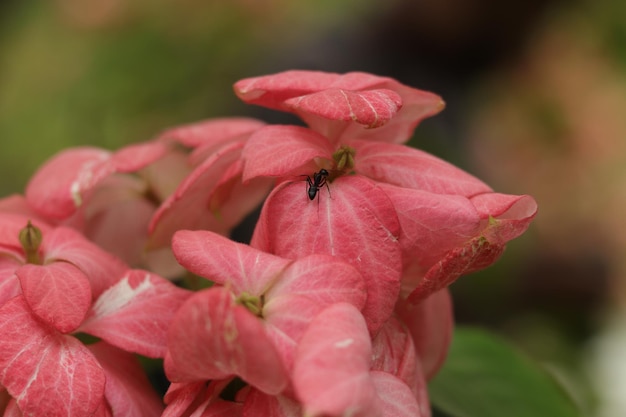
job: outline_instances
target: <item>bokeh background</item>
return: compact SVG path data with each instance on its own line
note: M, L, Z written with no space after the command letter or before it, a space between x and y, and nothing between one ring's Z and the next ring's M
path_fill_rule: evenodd
M489 270L458 280L452 287L458 323L481 325L501 333L559 377L589 417L624 417L626 408L626 3L622 0L439 0L435 1L401 0L237 0L227 1L175 0L52 0L45 2L0 1L0 197L22 191L34 169L54 153L69 146L91 145L114 149L125 144L149 139L165 128L210 117L246 115L272 122L294 122L289 116L241 104L232 92L232 84L240 78L298 68L340 72L359 70L393 77L404 83L438 93L447 101L446 111L420 125L410 144L447 159L481 178L503 193L534 195L541 211L527 234L511 243L503 258Z

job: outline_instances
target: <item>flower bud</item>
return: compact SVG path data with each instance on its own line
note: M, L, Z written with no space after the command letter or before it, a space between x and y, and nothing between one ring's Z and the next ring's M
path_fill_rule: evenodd
M354 166L354 156L356 152L355 149L345 145L342 145L338 150L333 153L333 159L336 163L336 169L339 171L347 170L351 170Z
M30 220L29 220L26 226L20 230L19 239L26 256L26 263L41 264L41 261L39 257L38 251L42 241L42 233L40 229L32 224Z
M242 295L237 298L237 303L241 305L252 313L256 316L261 317L262 315L263 302L261 297L255 296L244 292Z

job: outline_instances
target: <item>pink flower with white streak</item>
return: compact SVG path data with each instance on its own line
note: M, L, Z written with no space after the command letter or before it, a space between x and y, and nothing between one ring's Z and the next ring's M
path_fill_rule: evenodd
M234 117L208 120L172 128L164 132L151 141L125 147L115 152L91 147L73 148L59 153L44 164L31 179L26 190L26 201L39 215L52 223L73 227L103 248L120 257L134 267L147 267L169 276L174 276L181 271L174 262L169 249L170 239L177 229L204 229L226 234L259 204L269 191L272 179L261 178L242 184L241 150L250 134L265 124L258 120Z
M53 224L68 226L80 231L87 237L104 249L114 254L134 266L143 266L149 263L144 249L147 239L148 222L156 209L157 202L171 192L171 185L159 178L155 178L154 172L168 171L169 181L180 179L188 170L184 165L183 156L173 152L168 144L154 141L128 146L115 152L93 147L81 147L66 149L50 158L31 178L26 189L26 202L38 215Z
M136 410L130 415L153 416L161 409L160 401L151 389L145 376L128 352L154 357L164 357L166 331L174 311L188 296L188 292L147 271L128 270L125 264L96 246L74 230L62 227L54 228L40 223L40 230L20 215L1 213L0 218L0 249L3 266L0 277L2 291L0 309L0 383L12 397L7 409L18 410L25 415L68 416L105 415L119 415L118 410ZM86 333L104 340L98 344L85 346L74 334Z

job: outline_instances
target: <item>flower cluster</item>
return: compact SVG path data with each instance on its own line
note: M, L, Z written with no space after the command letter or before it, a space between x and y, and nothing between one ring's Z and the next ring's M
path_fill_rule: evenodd
M439 96L403 85L392 79L361 73L336 74L306 71L287 72L237 81L234 91L243 101L296 114L307 126L270 125L248 118L221 118L173 128L150 141L113 152L87 147L65 150L48 161L31 179L24 195L0 199L0 410L4 415L89 416L431 416L426 384L445 360L453 324L448 286L461 275L487 267L499 257L508 241L524 233L537 210L532 197L500 194L466 172L425 152L404 145L420 121L444 109ZM134 354L164 359L164 371L171 384L163 400L154 393ZM263 203L249 245L228 239L230 231Z

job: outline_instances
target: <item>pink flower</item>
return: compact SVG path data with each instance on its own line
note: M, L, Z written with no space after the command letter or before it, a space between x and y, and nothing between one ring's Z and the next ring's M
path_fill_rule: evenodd
M63 227L54 228L37 221L34 226L25 216L0 212L0 251L3 255L0 264L0 302L5 301L15 295L22 294L35 314L44 322L62 332L69 332L75 330L84 318L91 304L92 299L97 297L117 280L127 267L124 263L87 240L79 233L71 229Z
M0 305L0 385L4 386L24 415L90 415L108 410L139 408L147 412L160 408L159 401L131 356L124 351L155 357L164 357L166 330L174 311L188 296L188 292L149 272L127 269L124 263L100 249L74 230L62 227L53 228L44 224L39 229L29 223L19 231L18 226L28 223L21 216L4 213L0 215L0 249L4 261L1 275L2 301ZM72 334L88 333L103 340L102 344L86 346ZM126 392L136 392L131 399ZM128 367L118 368L123 363L129 363ZM54 393L50 395L50 387L55 387Z
M310 129L293 126L267 126L252 134L243 151L245 181L264 176L278 178L280 183L265 202L251 245L280 256L295 258L312 253L323 253L343 257L363 274L368 290L368 304L363 312L373 335L390 316L399 295L415 304L448 285L462 275L488 266L498 258L508 241L524 232L536 213L536 203L530 196L514 196L495 193L484 183L458 168L425 152L398 144L411 136L412 130L421 119L441 109L441 101L437 96L409 88L389 79L363 74L340 75L296 71L243 80L234 85L236 90L245 101L298 113L309 125ZM308 200L303 182L293 182L296 177L317 174L323 169L327 171L327 190L317 190L317 204Z
M176 314L169 333L169 355L166 361L166 371L171 381L178 382L191 382L205 380L224 380L239 376L257 390L272 396L288 391L294 351L300 338L313 317L326 306L340 301L349 303L359 310L365 302L365 294L361 277L355 269L338 259L322 255L308 256L292 261L262 252L246 245L236 243L209 231L181 231L176 234L173 241L173 250L180 263L192 272L208 278L218 285L193 295Z
M223 118L209 120L170 129L156 139L165 143L175 143L193 149L188 158L189 173L163 202L155 213L149 224L150 238L148 243L150 248L169 246L172 235L178 230L211 230L225 235L247 215L258 206L268 192L273 180L266 178L259 178L242 184L242 169L241 152L250 135L265 124L255 119L243 118Z
M150 264L144 249L147 239L148 223L156 208L155 201L171 192L164 182L150 174L166 170L171 179L182 178L181 170L187 171L176 154L171 152L169 145L159 142L147 142L142 144L131 145L114 152L91 147L84 147L67 149L52 157L33 175L26 189L26 200L39 216L54 224L68 226L80 231L87 237L106 250L118 256L133 266L140 266ZM147 166L153 166L157 169L149 170Z
M24 415L66 416L109 415L106 410L119 411L134 409L137 416L156 416L161 409L160 400L151 389L146 377L133 356L104 342L86 346L74 337L60 333L36 319L21 296L8 301L0 309L0 380L14 399L9 401L9 408L13 407Z
M375 340L376 350L374 352L365 321L360 313L353 306L343 303L337 303L325 309L311 323L298 346L294 368L294 384L296 395L302 403L306 416L350 416L431 417L425 383L419 371L419 364L415 359L411 340L399 323L391 322Z
M100 246L122 258L132 265L155 269L168 276L175 276L181 270L170 263L169 244L173 233L180 229L207 229L226 234L260 203L267 193L272 179L260 178L245 185L241 183L241 150L249 134L265 124L259 121L243 118L226 118L205 121L169 129L150 142L128 146L116 152L93 148L75 148L61 152L42 166L29 182L26 193L27 201L40 216L54 223L70 226L81 231Z
M156 142L128 146L116 152L90 147L73 148L61 152L44 164L34 175L27 186L26 197L33 208L47 218L55 220L63 220L73 215L84 203L90 199L96 187L99 183L113 174L134 172L163 157L168 151L168 147L164 144Z
M354 175L339 178L330 185L332 197L324 190L320 191L319 202L312 202L307 198L303 182L286 182L277 187L266 200L254 233L251 245L268 252L293 259L312 254L324 254L338 257L350 263L360 271L365 282L368 294L367 303L363 312L373 334L391 315L400 290L402 260L401 248L398 242L400 231L398 219L391 200L370 180L362 176Z

